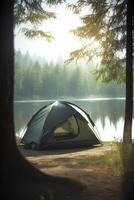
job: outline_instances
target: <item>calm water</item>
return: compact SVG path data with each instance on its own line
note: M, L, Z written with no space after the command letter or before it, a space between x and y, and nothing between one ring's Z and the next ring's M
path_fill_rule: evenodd
M73 103L74 103L86 111L91 117L95 123L98 130L103 141L115 140L121 139L122 137L124 121L124 108L125 102L123 98L111 99L105 98L102 99L90 99L72 100L68 100ZM20 135L21 137L22 130L35 112L40 108L45 105L54 101L50 100L52 101L24 101L14 102L15 116L15 124L16 134ZM134 126L133 128L133 139L134 137ZM134 118L133 121L134 123Z

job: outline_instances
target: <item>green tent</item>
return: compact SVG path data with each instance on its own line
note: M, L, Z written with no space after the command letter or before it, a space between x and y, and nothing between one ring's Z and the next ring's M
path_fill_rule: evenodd
M24 135L21 141L25 146L36 149L41 149L57 147L64 147L62 148L71 147L75 147L88 146L93 145L100 144L100 138L96 129L95 125L89 115L76 105L69 102L61 101L57 101L53 103L43 107L37 112L35 113L27 125L26 129L25 127Z

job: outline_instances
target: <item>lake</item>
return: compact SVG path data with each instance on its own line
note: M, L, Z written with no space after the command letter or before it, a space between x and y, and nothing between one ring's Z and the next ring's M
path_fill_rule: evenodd
M67 100L77 105L87 112L91 117L95 124L99 132L102 141L107 141L120 140L122 137L124 122L124 118L125 102L124 98L96 98L92 99L75 99ZM20 136L21 136L23 128L25 127L27 123L35 112L42 107L52 102L54 102L54 100L45 100L37 101L32 100L30 101L14 101L14 110L15 126L16 134ZM134 126L133 128L133 139L134 137ZM134 123L134 118L133 121Z

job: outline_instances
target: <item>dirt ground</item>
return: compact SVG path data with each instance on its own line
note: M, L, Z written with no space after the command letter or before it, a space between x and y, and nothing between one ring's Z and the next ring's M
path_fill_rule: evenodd
M84 200L101 200L105 199L112 200L118 200L122 199L121 184L121 175L116 172L111 166L112 165L107 165L104 161L104 156L111 152L117 152L117 147L110 143L102 146L97 146L93 148L82 148L61 150L46 150L42 151L28 150L21 147L20 148L21 153L35 166L45 173L58 176L68 177L83 183L87 189L81 195L79 199Z

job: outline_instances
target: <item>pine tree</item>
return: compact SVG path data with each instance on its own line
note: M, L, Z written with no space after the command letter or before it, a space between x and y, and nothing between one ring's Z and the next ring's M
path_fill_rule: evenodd
M131 0L113 0L115 1L103 0L98 1L96 0L80 0L74 5L69 5L75 12L81 14L84 7L86 7L88 11L87 15L82 15L81 18L83 25L73 30L74 34L84 40L84 44L87 43L82 48L70 53L70 57L67 62L69 62L75 59L79 59L84 57L87 61L98 58L100 59L100 65L96 67L96 69L94 72L96 79L102 80L104 82L109 82L114 80L120 83L121 82L126 80L126 104L125 121L123 137L123 143L132 143L132 125L133 95L133 86L132 53L132 43L133 45L132 36L132 28L133 30L132 19L133 13L132 8L133 8Z

